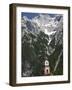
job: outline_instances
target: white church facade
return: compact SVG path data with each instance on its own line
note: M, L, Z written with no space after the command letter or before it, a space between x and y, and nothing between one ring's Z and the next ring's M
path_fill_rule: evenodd
M47 60L45 60L44 65L44 75L50 75L50 70L49 61Z

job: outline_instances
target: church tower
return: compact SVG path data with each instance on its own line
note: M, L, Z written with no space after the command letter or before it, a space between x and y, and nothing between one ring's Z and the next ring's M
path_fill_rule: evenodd
M47 60L45 60L44 67L44 75L50 75L50 70L49 61Z

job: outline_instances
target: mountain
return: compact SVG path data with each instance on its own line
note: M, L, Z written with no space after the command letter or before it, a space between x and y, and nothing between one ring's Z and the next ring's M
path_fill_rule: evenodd
M57 31L61 31L58 29L62 29L63 26L62 25L63 22L62 15L56 15L53 17L52 17L49 15L44 15L40 14L40 15L33 18L32 20L27 18L26 16L23 16L21 21L22 23L21 22L23 32L31 32L36 34L40 32L41 31L42 31L46 34L48 34L49 38L49 44L52 38L51 38ZM22 37L24 35L23 33Z

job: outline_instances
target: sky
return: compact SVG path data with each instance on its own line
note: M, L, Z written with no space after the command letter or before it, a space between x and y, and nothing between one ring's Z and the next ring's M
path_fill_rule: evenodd
M39 13L28 13L22 12L22 17L25 16L29 19L35 18L34 17L39 15Z
M41 15L39 14L47 15L51 15L49 16L53 17L58 14L52 14L44 13L46 14L42 13L32 13L26 12L22 12L21 15L22 17L25 16L29 19L31 19L35 17Z

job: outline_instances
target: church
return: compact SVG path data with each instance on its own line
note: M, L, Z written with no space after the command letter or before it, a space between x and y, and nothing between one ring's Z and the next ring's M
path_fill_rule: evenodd
M45 60L44 65L44 75L50 75L50 70L49 61L47 60Z

